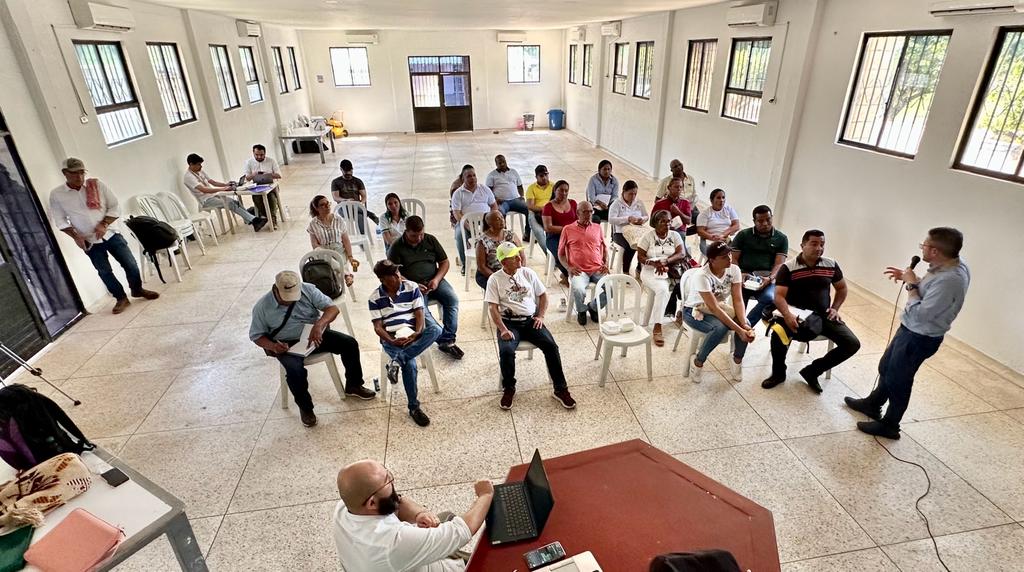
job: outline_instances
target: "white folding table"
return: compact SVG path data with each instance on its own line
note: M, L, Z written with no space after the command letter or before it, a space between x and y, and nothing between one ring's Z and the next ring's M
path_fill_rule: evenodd
M273 182L265 185L257 185L251 182L242 186L236 187L232 190L218 192L213 195L222 197L229 196L236 198L244 205L241 200L241 196L262 196L267 197L266 202L268 210L271 208L269 198L269 194L279 188L278 181ZM282 223L286 221L284 209L279 196L276 202L279 219ZM228 223L231 233L234 234L235 230L233 215L230 211L225 213L228 219ZM252 189L259 187L269 187L271 188L256 192ZM221 224L221 229L225 227L222 219ZM221 214L220 210L217 211L218 218ZM270 226L271 231L274 228Z
M279 139L283 154L282 158L285 165L289 164L288 155L288 149L287 140L293 140L300 141L307 140L316 142L320 156L322 164L325 164L325 157L321 140L326 135L330 141L331 149L332 154L336 152L333 132L330 128L317 130L307 127L301 128L292 128L279 135Z

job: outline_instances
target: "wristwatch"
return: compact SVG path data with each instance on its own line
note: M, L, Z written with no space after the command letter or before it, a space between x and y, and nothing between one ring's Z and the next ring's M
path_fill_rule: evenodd
M912 284L907 284L906 283L905 288L908 292L911 291L918 290L919 288L918 284L914 283L910 283Z

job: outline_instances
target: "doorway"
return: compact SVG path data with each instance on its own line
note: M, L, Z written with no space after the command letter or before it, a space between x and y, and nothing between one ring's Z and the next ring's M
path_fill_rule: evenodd
M410 56L408 60L412 97L415 133L430 133L454 131L472 131L473 127L470 68L470 56Z

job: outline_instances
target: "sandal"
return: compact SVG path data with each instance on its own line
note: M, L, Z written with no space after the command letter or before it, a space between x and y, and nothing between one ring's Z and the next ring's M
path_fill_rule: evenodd
M656 346L661 347L665 344L663 333L661 330L655 330L652 334L653 341Z
M360 265L359 261L353 258L351 259L350 260L350 264L352 268L353 272L358 271L358 269Z
M346 286L348 287L352 287L354 282L354 278L352 274L346 274L344 278Z

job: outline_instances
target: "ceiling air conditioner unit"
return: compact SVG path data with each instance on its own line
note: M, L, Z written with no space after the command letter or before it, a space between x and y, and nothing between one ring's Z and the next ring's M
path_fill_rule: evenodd
M248 37L261 37L261 29L259 23L237 20L236 25L238 36L243 38Z
M349 33L345 35L346 43L351 44L372 45L376 45L379 41L379 37L377 33Z
M587 29L585 26L580 26L570 30L569 38L571 42L585 42Z
M933 3L928 10L932 16L940 17L968 15L981 15L1024 12L1024 2L1017 2L1010 0L952 0Z
M606 22L601 25L601 36L619 37L621 34L621 21L616 21L612 22Z
M526 41L526 32L497 32L497 41L500 43L522 43Z
M731 27L744 27L753 26L764 27L774 25L776 19L777 9L777 1L731 7L727 12L727 25Z
M119 32L127 32L133 30L135 26L135 20L130 10L126 8L83 0L71 0L70 6L74 20L78 28L85 29Z

